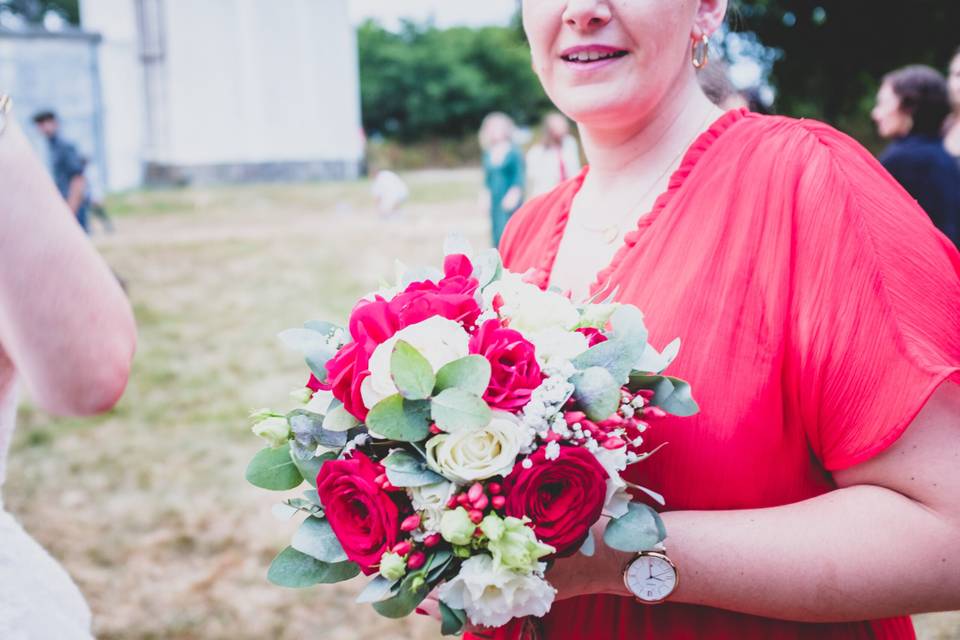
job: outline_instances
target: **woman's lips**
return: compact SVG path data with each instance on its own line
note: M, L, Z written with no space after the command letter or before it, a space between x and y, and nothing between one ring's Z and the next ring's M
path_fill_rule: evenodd
M560 53L560 57L566 62L576 64L593 64L604 61L624 57L628 52L624 49L607 45L589 44L591 45L579 45L567 48Z

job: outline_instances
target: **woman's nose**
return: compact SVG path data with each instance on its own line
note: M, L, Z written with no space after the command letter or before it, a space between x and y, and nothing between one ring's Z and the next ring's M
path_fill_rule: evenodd
M565 24L579 31L588 32L601 27L610 22L612 15L608 0L569 0L562 17Z

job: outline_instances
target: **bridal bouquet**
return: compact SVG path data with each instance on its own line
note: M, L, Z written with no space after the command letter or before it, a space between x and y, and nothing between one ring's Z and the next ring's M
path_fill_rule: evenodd
M357 599L388 617L406 617L434 589L440 602L443 634L458 634L467 623L498 628L514 618L546 615L555 597L547 569L553 559L594 550L591 528L604 516L610 517L602 537L607 545L627 552L651 548L664 539L665 531L656 511L632 499L629 489L641 490L662 503L658 493L624 481L623 471L653 453L644 449L644 430L667 413L684 416L698 411L687 383L661 374L679 350L679 340L659 352L649 345L640 310L612 302L576 304L559 292L542 290L503 268L496 250L471 257L464 242L450 239L442 270L410 270L398 276L398 283L361 299L354 307L346 329L319 320L281 333L283 342L302 352L312 375L299 395L302 405L286 413L263 410L254 415L253 431L269 443L247 467L247 480L269 490L290 490L305 481L315 487L277 507L283 515L307 514L291 542L272 562L267 577L278 586L299 587L342 581L362 573L371 578Z

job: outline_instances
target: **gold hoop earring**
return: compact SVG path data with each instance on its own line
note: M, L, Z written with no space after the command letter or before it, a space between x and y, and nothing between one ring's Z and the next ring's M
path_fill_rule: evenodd
M705 34L699 39L694 41L692 47L692 63L695 69L699 70L707 66L709 59L709 36Z

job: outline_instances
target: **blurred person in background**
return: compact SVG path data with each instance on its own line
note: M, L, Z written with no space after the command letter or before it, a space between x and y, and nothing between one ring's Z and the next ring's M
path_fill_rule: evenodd
M34 115L33 120L38 129L48 139L50 166L56 186L82 228L88 232L87 210L88 206L88 187L84 172L86 162L75 146L61 136L59 120L53 111L41 111Z
M493 247L498 246L502 234L508 220L523 202L525 179L524 159L514 140L515 126L513 120L502 112L494 112L487 115L482 122L479 133L479 140L483 155L483 163L485 191L483 201L489 209L491 221Z
M409 196L409 188L399 175L392 171L384 169L375 169L375 176L371 189L373 195L376 201L378 210L382 217L387 218L398 216L402 206Z
M546 575L558 592L550 612L539 621L545 639L847 640L856 638L913 639L910 613L960 609L960 318L960 253L864 147L825 123L716 108L697 85L696 70L708 63L709 37L723 27L727 0L523 0L522 18L536 74L554 105L576 123L589 168L521 208L509 222L500 245L504 266L537 286L571 292L574 300L611 296L644 311L651 345L665 345L679 335L684 343L672 371L690 384L702 411L644 433L645 447L670 442L624 479L662 492L667 506L661 513L667 537L654 573L652 556L618 551L604 541L602 524L595 527L592 556L579 553L556 560Z
M708 99L723 110L749 107L748 102L742 93L737 90L729 75L729 67L721 60L715 60L697 71L697 79L701 88Z
M955 244L960 244L960 168L944 147L942 129L950 110L946 81L941 73L928 66L912 65L887 74L883 79L871 115L881 137L892 141L879 157L880 162L920 205L939 229Z
M113 275L86 239L42 165L32 153L23 132L3 112L4 98L0 95L0 485L14 428L18 378L38 407L55 414L83 416L107 411L115 404L125 388L135 344L135 328L130 306ZM0 638L34 640L90 640L91 618L86 602L65 570L21 528L12 515L3 510L0 499ZM58 533L69 538L69 530Z
M552 112L543 117L541 139L528 150L526 157L526 170L529 181L529 197L533 197L547 192L562 182L577 175L581 169L580 153L579 146L574 136L570 134L570 125L566 117L557 112Z
M958 48L950 62L947 80L948 93L951 104L952 111L947 123L944 144L948 152L955 160L960 168L960 48Z

